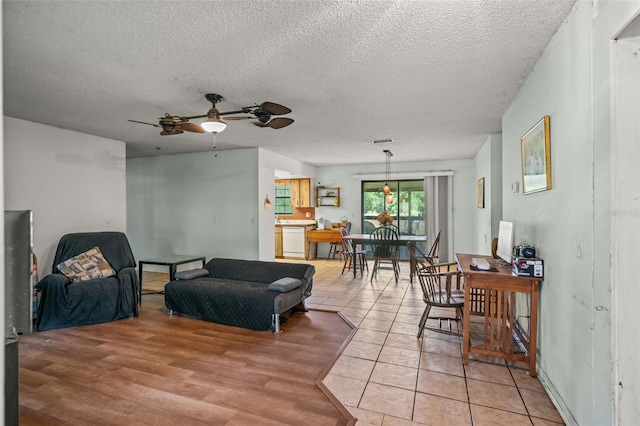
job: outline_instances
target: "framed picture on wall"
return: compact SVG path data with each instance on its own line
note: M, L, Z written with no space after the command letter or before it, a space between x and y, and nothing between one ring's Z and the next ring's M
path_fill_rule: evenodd
M477 208L484 208L484 186L485 178L483 177L478 180L477 185Z
M528 131L521 139L522 184L522 194L528 194L551 189L551 170L550 147L550 116L545 116Z

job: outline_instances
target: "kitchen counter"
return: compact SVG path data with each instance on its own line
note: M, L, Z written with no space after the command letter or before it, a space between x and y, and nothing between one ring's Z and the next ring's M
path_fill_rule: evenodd
M280 220L274 224L277 226L299 226L316 225L316 221L311 219L286 219L284 220Z

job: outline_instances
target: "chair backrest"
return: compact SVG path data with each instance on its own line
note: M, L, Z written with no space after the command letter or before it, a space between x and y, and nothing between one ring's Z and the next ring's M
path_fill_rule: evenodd
M52 273L59 272L56 265L71 258L89 250L94 247L99 247L104 256L109 263L117 272L126 267L136 267L136 262L127 238L125 234L120 232L90 232L86 233L73 233L64 235L60 240L57 247L52 268Z
M407 245L410 257L416 268L416 274L420 283L425 301L443 306L447 304L458 305L460 302L451 300L451 294L453 279L460 280L460 275L458 271L451 271L441 272L438 266L433 263L433 258L423 252L416 246L414 242L409 242Z
M441 231L439 231L429 251L428 256L432 258L438 258L439 256L439 247L440 237Z
M342 227L340 228L341 236L341 240L343 253L345 257L345 260L347 260L346 257L352 255L354 251L353 249L353 245L352 241L344 238L345 236L349 235L348 231L346 227Z
M345 226L344 227L346 230L347 234L349 234L351 229L351 222L346 222Z
M363 227L362 232L365 233L371 233L376 227L372 222L368 221L365 220L363 223Z
M373 230L370 235L370 242L372 246L374 258L392 258L397 257L398 250L399 248L397 244L388 244L384 241L393 240L398 240L398 228L392 225L384 225Z

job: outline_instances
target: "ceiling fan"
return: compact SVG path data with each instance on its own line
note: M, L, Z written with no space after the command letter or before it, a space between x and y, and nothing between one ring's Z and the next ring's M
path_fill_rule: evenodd
M259 127L268 127L274 129L279 129L287 126L293 123L294 119L283 117L275 117L273 116L285 115L291 112L290 108L271 102L265 102L261 104L247 107L243 107L239 110L220 112L215 105L224 99L221 95L215 94L206 94L205 98L213 104L206 114L191 116L182 116L165 113L164 117L158 119L158 124L151 123L135 120L127 120L136 123L150 125L155 127L162 128L161 135L172 135L181 134L185 131L199 133L211 132L212 133L218 133L222 131L226 128L226 124L225 120L235 120L256 119L253 124ZM189 120L204 118L207 119L199 124L194 123ZM224 117L224 121L219 117Z

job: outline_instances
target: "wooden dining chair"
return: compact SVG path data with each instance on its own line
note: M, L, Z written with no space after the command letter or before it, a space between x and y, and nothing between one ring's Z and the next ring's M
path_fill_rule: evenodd
M373 230L370 235L370 243L372 255L374 262L371 277L371 281L375 278L379 270L383 269L383 265L391 265L389 268L393 270L396 284L398 281L400 271L399 254L399 246L397 241L393 242L391 240L398 240L399 230L395 225L386 224Z
M429 258L435 263L435 260L439 258L439 246L441 231L439 231L429 251L426 255Z
M328 261L332 255L334 260L337 254L340 260L345 260L343 252L343 245L342 240L338 242L331 242L329 252L327 258ZM346 222L346 224L339 229L345 228L348 235L351 228L351 222Z
M365 269L368 271L368 263L366 257L366 250L355 248L350 240L343 238L348 235L348 233L345 227L341 227L341 240L342 246L341 250L344 258L344 266L343 264L342 274L344 274L345 270L350 270L352 266L355 271L359 269L362 277Z
M461 328L463 316L464 298L464 292L461 288L461 275L455 263L436 264L429 255L422 252L412 241L407 244L410 256L416 267L416 271L423 293L423 300L426 306L419 323L417 338L421 337L425 329L443 333L462 336ZM459 326L457 331L453 331L452 322L456 322ZM454 311L453 316L445 314L444 310ZM443 327L444 322L448 327ZM434 311L432 316L432 307ZM436 322L437 326L432 322Z

